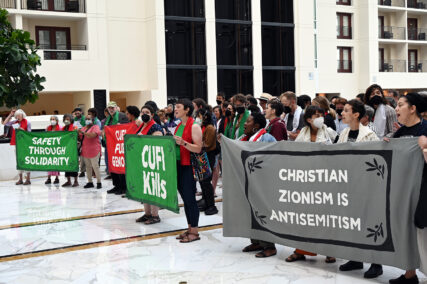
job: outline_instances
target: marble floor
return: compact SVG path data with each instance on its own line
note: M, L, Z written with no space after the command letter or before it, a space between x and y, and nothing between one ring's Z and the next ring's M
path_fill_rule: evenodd
M181 244L175 239L176 235L186 227L186 221L182 210L179 215L165 210L160 211L161 223L148 226L135 223L135 219L143 214L141 204L106 192L111 186L111 181L103 181L103 190L86 190L82 188L86 180L81 178L79 188L63 188L59 186L45 186L43 178L33 179L31 186L16 186L13 181L0 182L0 283L149 283L348 283L388 283L389 279L398 277L403 271L392 267L384 267L384 275L374 280L363 280L363 271L344 273L338 272L338 266L345 261L340 259L334 264L326 264L322 256L312 257L303 263L285 263L285 259L294 249L278 245L278 255L265 259L256 259L252 253L244 254L240 250L248 244L248 240L237 238L223 238L221 226L222 222L221 183L218 187L217 207L220 211L219 215L210 216L200 215L201 241L188 244ZM418 272L422 284L427 282L427 277Z

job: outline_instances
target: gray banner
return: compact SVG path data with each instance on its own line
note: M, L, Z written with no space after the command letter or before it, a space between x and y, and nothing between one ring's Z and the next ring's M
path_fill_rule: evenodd
M225 139L222 146L223 156L224 213L224 236L253 238L273 242L314 252L354 260L386 264L406 269L418 267L419 259L416 242L416 233L413 218L418 198L424 161L416 139L405 139L393 140L389 143L383 142L353 143L333 145L324 145L313 143L279 142L275 143L250 143Z

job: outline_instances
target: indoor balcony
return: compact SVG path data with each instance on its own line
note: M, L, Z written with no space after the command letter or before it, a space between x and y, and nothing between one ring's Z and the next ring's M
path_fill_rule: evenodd
M86 49L86 45L73 45L69 46L65 45L58 45L54 46L48 45L39 45L38 48L43 51L43 55L42 59L47 60L71 60L72 58L72 51L85 51Z
M427 1L425 0L407 0L407 8L422 9L427 9Z
M378 35L380 39L388 39L401 40L405 40L406 38L405 28L404 27L388 26L380 26L379 29L379 33Z
M415 61L409 61L408 64L408 72L427 72L427 60L419 60Z
M416 40L423 41L427 40L427 29L425 28L418 28L420 29L412 28L408 28L408 40Z
M406 60L392 59L384 59L384 61L381 61L380 59L379 66L379 72L406 72Z
M16 9L16 0L0 0L0 8L7 9Z
M378 0L378 5L382 6L397 7L405 7L405 0Z
M21 5L22 9L27 10L51 11L56 12L64 12L81 13L85 13L85 0L21 0Z

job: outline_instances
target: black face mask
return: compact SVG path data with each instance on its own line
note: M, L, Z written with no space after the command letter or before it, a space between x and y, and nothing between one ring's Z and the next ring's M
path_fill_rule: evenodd
M383 103L383 100L381 96L378 96L377 95L373 96L369 101L369 104L370 106L379 105Z
M330 104L330 108L334 109L335 111L336 107L336 106L332 104Z
M245 107L243 106L236 106L235 108L237 113L239 114L243 114L245 111Z
M231 111L227 109L225 112L225 116L228 117L230 117L232 115Z
M222 103L222 101L218 100L216 101L217 105L221 105Z
M151 119L151 117L147 114L143 114L141 117L142 121L145 123L149 122Z
M336 110L337 114L341 116L343 111L343 109L338 109Z
M291 113L292 109L288 106L284 106L284 111L286 114Z

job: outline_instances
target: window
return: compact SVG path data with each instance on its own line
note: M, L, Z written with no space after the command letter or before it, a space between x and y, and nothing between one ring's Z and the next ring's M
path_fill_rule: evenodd
M251 25L234 24L222 23L217 23L216 26L217 55L217 65L252 65L252 32Z
M262 53L263 75L263 91L271 94L277 96L286 91L295 91L295 71L294 46L293 1L283 0L269 0L267 1L261 0L262 40Z
M352 71L352 59L351 55L352 49L351 47L338 47L337 50L338 62L338 66L337 71L341 73L351 73Z
M190 99L199 98L207 99L207 78L205 28L205 23L204 0L165 0L165 24L166 46L166 58L167 94L168 98L186 98Z
M64 60L71 59L71 52L68 50L71 50L70 32L70 28L56 27L46 27L36 26L36 43L39 48L44 50L44 59L47 60L55 60L53 59Z
M249 94L253 94L253 68L249 67L248 69L220 69L218 66L218 90L222 91L228 96L234 95L238 93Z
M336 0L336 4L339 5L351 5L351 0Z
M251 0L215 0L215 6L216 18L219 19L237 20L246 21L251 21Z
M37 10L56 11L63 12L76 12L85 13L85 0L28 0L26 1L22 1L22 9Z
M351 39L352 37L352 25L351 23L352 15L347 13L337 13L337 38L342 39Z

